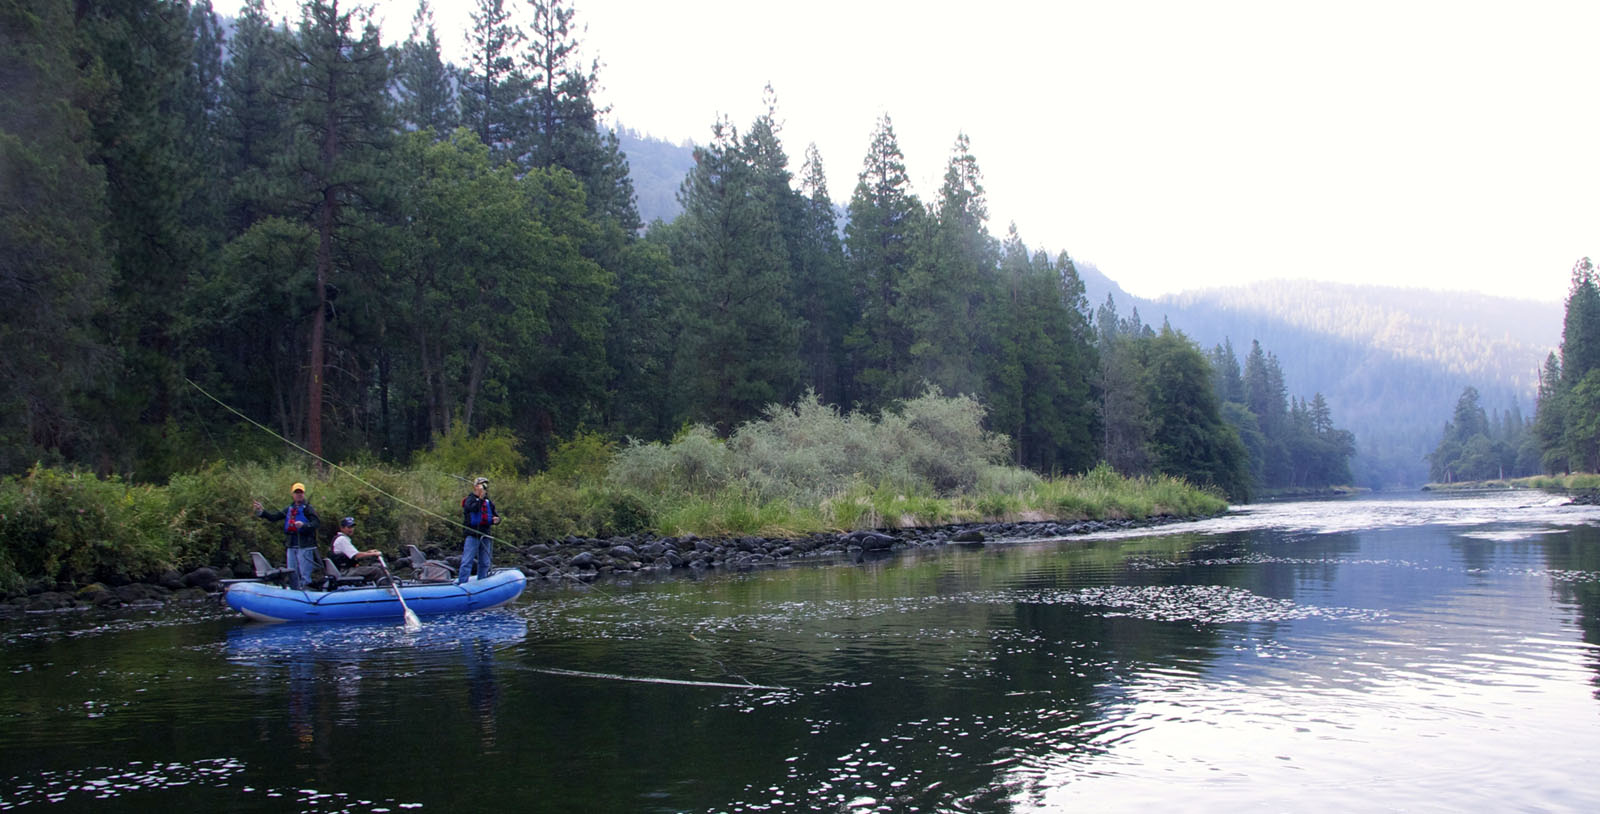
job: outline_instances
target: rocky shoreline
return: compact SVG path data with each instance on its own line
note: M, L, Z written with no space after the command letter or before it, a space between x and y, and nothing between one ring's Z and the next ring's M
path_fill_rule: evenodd
M1044 521L958 524L907 529L860 531L841 534L821 533L793 539L742 537L707 539L693 535L662 537L649 533L606 538L569 537L521 546L498 540L494 553L495 565L520 567L532 583L589 582L633 575L746 571L812 559L855 557L952 544L975 545L1077 536L1103 531L1141 528L1200 519L1164 515L1135 520ZM104 608L160 607L170 603L198 603L216 600L229 580L253 577L249 564L240 561L229 570L202 566L183 575L174 570L145 580L122 577L80 586L35 579L22 592L0 597L0 619L33 614ZM459 558L459 545L424 545L426 555L455 565ZM397 577L405 579L409 565L394 552L385 552Z

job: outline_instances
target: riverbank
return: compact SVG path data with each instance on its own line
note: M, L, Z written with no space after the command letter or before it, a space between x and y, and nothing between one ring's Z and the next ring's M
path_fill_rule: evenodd
M1574 502L1593 506L1600 497L1600 475L1592 473L1572 473L1564 475L1543 475L1520 478L1476 481L1460 481L1445 483L1429 483L1420 488L1424 491L1462 491L1508 489L1542 490L1564 492L1573 496Z
M1141 528L1202 519L1198 516L1159 515L1140 518L1064 521L977 522L917 528L861 530L844 533L816 533L792 539L749 536L706 538L691 534L665 537L647 533L602 538L573 536L526 545L496 544L495 565L520 567L531 580L555 584L571 581L589 583L633 576L686 577L713 572L740 572L803 562L883 556L908 549L950 545L975 546L1077 536L1103 531ZM242 561L227 567L200 567L183 574L169 570L153 581L95 582L84 586L34 578L22 589L0 597L0 620L34 614L122 608L155 608L170 604L192 604L218 600L229 579L252 578L251 566ZM460 548L432 544L422 547L429 558L457 564ZM397 550L384 552L396 576L404 580L410 573L406 558Z

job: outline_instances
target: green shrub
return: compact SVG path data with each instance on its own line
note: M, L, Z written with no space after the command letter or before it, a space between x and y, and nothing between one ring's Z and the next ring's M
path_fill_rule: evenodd
M0 495L0 545L12 574L44 577L57 581L85 583L121 575L146 578L174 566L170 536L174 519L164 491L154 486L129 486L116 477L104 480L83 473L36 467L25 475L7 481Z
M599 485L604 479L607 471L616 454L616 445L597 433L581 432L571 438L556 445L549 455L549 463L543 474L546 478L564 483L574 488L580 488L586 485Z
M520 442L510 431L502 428L489 428L475 435L471 434L464 423L457 419L446 433L434 435L430 449L416 455L416 466L471 479L481 475L496 478L521 471L526 459L518 450Z

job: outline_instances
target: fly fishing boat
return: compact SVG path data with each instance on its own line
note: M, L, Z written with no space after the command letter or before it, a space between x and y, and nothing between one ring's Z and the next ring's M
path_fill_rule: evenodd
M525 587L526 577L519 569L507 568L459 585L454 582L398 582L395 586L385 585L344 586L326 591L292 589L258 581L241 581L228 585L225 597L229 606L256 620L271 622L301 622L400 619L406 608L418 615L456 613L493 608L513 601Z

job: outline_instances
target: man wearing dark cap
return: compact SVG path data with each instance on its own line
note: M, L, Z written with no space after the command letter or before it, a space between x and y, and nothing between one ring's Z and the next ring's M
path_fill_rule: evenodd
M489 535L494 525L501 521L492 501L488 496L488 478L479 477L474 480L472 492L462 500L463 522L467 529L463 553L458 571L458 584L465 584L469 579L486 577L490 571L491 547L492 539Z
M385 575L384 570L372 561L381 555L377 549L358 551L351 540L356 523L355 518L346 516L340 522L340 528L333 540L330 556L336 567L346 576L360 577L369 581L376 581ZM361 560L368 561L363 564Z

